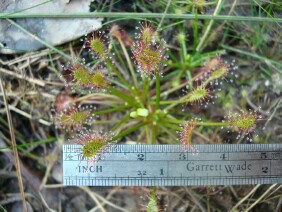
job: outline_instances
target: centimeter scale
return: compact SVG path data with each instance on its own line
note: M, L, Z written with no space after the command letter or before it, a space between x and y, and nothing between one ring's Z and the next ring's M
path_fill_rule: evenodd
M282 183L282 144L233 144L193 145L186 150L180 145L112 145L104 152L98 153L96 162L86 160L81 153L81 145L68 144L63 146L63 156L64 184L71 186L176 186L199 185L221 185L256 184L267 184Z

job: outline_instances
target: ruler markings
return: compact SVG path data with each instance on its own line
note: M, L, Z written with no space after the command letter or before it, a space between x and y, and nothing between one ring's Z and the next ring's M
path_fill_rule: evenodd
M281 144L222 144L206 145L202 144L204 145L194 145L192 146L200 152L221 152L223 149L227 151L238 152L266 151L270 151L280 149L281 151ZM140 152L183 152L180 145L169 145L163 144L162 146L167 147L165 148L156 147L152 148L152 146L160 146L158 145L148 145L141 150L134 148L128 148L128 146L144 146L146 145L127 145L122 144L118 145L113 145L108 148L108 152ZM73 153L75 151L81 149L81 145L69 144L65 144L64 147L64 152L68 152L68 151ZM216 148L212 146L217 146L217 148ZM252 146L252 148L251 148L247 146ZM209 147L209 149L206 148Z
M282 183L282 144L218 144L214 145L194 145L193 147L197 152L183 151L181 145L116 145L110 146L104 154L103 159L98 161L94 164L90 164L87 170L85 164L85 160L82 160L82 155L78 154L81 150L81 146L75 145L64 145L63 149L64 151L64 181L65 185L87 185L100 186L119 185L132 186L136 185L143 186L164 185L168 186L179 185L194 185L245 184L254 184L258 183L263 184L278 183Z
M253 161L277 161L282 160L282 159L252 159L244 158L246 159L241 159L237 158L239 159L229 159L224 161L246 161L244 160ZM217 159L219 160L203 159L191 159L189 160L188 158L186 159L181 161L222 161L223 160ZM87 159L78 158L76 159L66 159L63 161L87 161ZM114 162L115 161L124 161L124 159L114 159L110 160L106 159L101 159L98 161L105 161L110 162L110 161ZM165 161L163 160L155 159L153 160L143 160L146 161ZM125 158L127 161L137 161L133 159L131 160L128 158ZM179 159L171 159L168 161L179 161Z
M254 149L247 151L240 148L236 149L229 149L223 148L219 150L215 150L211 149L211 151L206 151L202 150L203 146L206 146L204 145L195 145L196 149L197 147L197 152L193 153L194 152L188 152L188 154L196 154L201 152L202 153L220 153L224 151L227 152L238 153L238 152L242 153L242 152L246 153L253 152L269 152L276 151L281 152L282 148L280 146L276 148L275 146L272 146L272 148L260 148ZM134 151L134 149L129 148L128 151L123 150L123 149L119 151L118 149L113 150L110 148L106 151L103 152L110 153L136 153L140 152L153 153L181 153L184 151L182 150L174 150L174 145L170 145L173 147L171 147L172 151L157 151L157 149L152 150ZM70 149L69 148L65 149L64 148L64 153L72 153L76 152L80 153L81 147L82 146L77 145L76 148ZM221 146L228 146L233 145L237 146L242 144L224 144ZM248 144L245 146L253 146L257 144L255 144ZM138 146L136 145L119 145L122 146ZM210 148L210 145L206 145L208 146L204 148ZM153 145L147 145L150 146L155 146ZM248 148L250 147L246 147L244 148ZM267 144L270 145L272 144Z
M248 178L240 177L230 178L232 177L221 179L223 178L217 177L219 178L205 178L201 177L194 179L196 178L170 178L169 181L164 179L156 178L130 178L130 184L128 184L128 179L120 178L99 178L95 180L97 185L98 184L103 186L122 185L130 185L145 186L156 185L156 183L159 185L165 185L169 186L182 185L221 185L223 184L217 182L226 182L224 184L256 184L261 182L261 180L264 180L266 184L278 183L282 183L281 177L280 179L271 177L262 177L260 176L256 177L250 177ZM80 181L71 181L76 185L81 185L81 179L78 180ZM89 185L96 185L94 184L90 184L89 182L85 182Z

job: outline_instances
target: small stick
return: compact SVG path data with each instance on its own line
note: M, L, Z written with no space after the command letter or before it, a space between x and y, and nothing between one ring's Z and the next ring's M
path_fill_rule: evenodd
M17 175L19 186L20 191L23 203L23 211L26 212L27 212L27 207L26 203L24 190L21 173L19 158L17 148L13 148L13 151L15 160L15 164ZM11 139L12 145L15 146L17 145L16 142L12 120L8 105L7 101L3 84L2 79L0 76L0 83L1 89L3 93L3 97L6 110L7 114L8 124L9 122L9 128Z

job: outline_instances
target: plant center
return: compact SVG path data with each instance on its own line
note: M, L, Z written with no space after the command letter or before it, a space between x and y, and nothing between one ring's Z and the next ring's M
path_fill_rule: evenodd
M76 71L75 69L74 76L75 80L79 83L89 83L90 79L90 76L86 70L82 69L77 69Z
M96 73L92 76L91 81L94 85L95 85L99 87L103 87L102 88L107 86L106 80L105 80L104 76L100 73Z
M103 146L105 146L105 142L104 142L100 139L94 139L89 142L88 142L83 146L82 150L83 156L87 158L92 157L93 157L100 151Z
M71 113L70 117L75 124L78 124L82 122L87 118L87 114L82 112L76 112L72 114Z
M92 43L90 44L93 50L101 56L104 56L104 51L105 51L103 43L98 39L94 39L90 42Z
M218 79L226 75L228 70L229 69L225 66L223 65L219 67L219 68L212 72L211 76L210 77L211 81L212 80Z
M244 116L243 118L236 120L235 119L234 126L235 126L241 129L246 130L250 128L254 125L256 120L255 116L251 115L247 116Z
M192 91L188 100L189 101L191 102L200 100L205 98L206 96L207 98L208 92L205 88L199 88L195 89L194 91Z
M61 114L60 121L63 125L71 125L72 124L71 120L68 115L63 114L62 116Z
M142 37L143 41L147 44L151 42L152 38L152 36L153 32L151 28L147 27L145 28L144 29L142 35Z
M143 66L148 66L156 68L158 63L159 61L160 63L160 55L156 52L149 49L144 49L140 55L139 54L138 58L140 62Z

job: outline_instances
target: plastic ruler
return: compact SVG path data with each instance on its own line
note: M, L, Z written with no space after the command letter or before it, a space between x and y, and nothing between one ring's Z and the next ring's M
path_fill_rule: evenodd
M63 156L64 184L71 186L176 186L199 185L221 185L256 184L267 184L282 183L282 144L230 144L194 145L185 151L181 145L113 145L107 148L105 151L98 154L96 162L88 161L82 157L81 148L83 147L79 145L68 144L63 146Z

